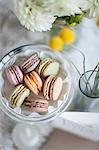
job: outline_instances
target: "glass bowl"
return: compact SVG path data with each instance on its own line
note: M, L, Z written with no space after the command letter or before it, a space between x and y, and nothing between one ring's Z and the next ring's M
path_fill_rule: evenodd
M48 121L54 119L57 115L61 114L63 111L67 110L70 105L72 102L73 97L74 89L72 85L72 82L70 70L71 67L69 61L60 53L54 53L50 51L50 48L44 45L36 45L31 44L27 45L21 46L12 50L3 57L0 62L0 106L3 111L11 118L22 123L34 124L32 123L37 122ZM54 103L51 103L51 104L48 109L48 113L44 114L30 113L32 114L26 115L23 113L22 112L20 108L18 108L12 109L9 105L7 98L7 92L10 91L10 83L8 86L7 83L6 77L4 71L6 67L11 65L15 63L15 64L20 65L20 62L21 64L23 60L30 56L30 55L35 52L37 52L41 59L45 57L51 57L59 61L61 65L59 74L63 79L63 88L61 96L60 96L58 101ZM69 88L66 88L67 87Z

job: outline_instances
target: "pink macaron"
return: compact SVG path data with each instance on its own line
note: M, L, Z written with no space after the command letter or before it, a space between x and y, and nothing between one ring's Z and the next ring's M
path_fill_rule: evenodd
M37 53L33 53L35 54L31 54L33 55L23 63L20 67L23 72L24 73L28 73L32 71L36 68L40 61L40 58L39 58Z
M5 69L5 72L8 79L11 84L16 86L17 85L23 82L23 74L19 67L17 65L13 65Z
M43 112L47 112L48 110L48 108L49 104L47 100L37 98L37 99L32 98L34 97L29 97L25 100L24 104L24 108L28 111L33 112L39 112L37 113Z

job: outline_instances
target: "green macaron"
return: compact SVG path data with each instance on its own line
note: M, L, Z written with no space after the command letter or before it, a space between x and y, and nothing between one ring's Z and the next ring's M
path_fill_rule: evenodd
M24 101L26 97L28 97L30 93L30 90L26 87L23 85L21 84L17 86L12 93L9 99L10 106L13 108L18 107L20 107Z
M59 73L60 65L58 61L51 58L46 58L42 60L39 65L37 69L37 73L43 77L45 77L43 78L47 77L51 75L55 75L55 76Z

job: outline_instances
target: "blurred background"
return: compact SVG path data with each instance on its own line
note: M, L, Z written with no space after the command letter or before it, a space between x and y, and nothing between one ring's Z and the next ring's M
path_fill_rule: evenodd
M49 38L49 32L41 32L43 33L37 32L33 33L22 27L16 17L8 7L0 1L0 58L2 58L6 53L12 49L21 45L32 43L37 43L48 44ZM97 25L96 27L96 21L95 19L91 20L85 19L84 20L80 26L78 25L75 29L76 34L77 38L75 45L75 46L83 51L86 56L86 62L87 70L93 68L94 68L95 65L99 57L99 29ZM55 129L50 136L47 141L41 149L42 150L69 150L98 150L99 148L99 142L95 143L81 138L63 131L56 129ZM10 136L12 125L13 127L11 120L9 120L0 110L0 150L17 150L16 146L14 146ZM79 61L80 61L74 53L72 49L71 49L68 55L75 61L76 60L77 65L80 70L81 67ZM2 147L3 144L3 149Z

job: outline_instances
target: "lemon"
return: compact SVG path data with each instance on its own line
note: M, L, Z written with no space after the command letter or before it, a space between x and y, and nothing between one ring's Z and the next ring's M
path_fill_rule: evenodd
M75 32L71 29L67 27L65 27L60 30L60 34L59 34L64 43L68 45L73 43L75 39Z
M62 50L63 48L63 42L60 36L54 36L50 39L49 43L50 47L54 50L53 51L57 52Z

